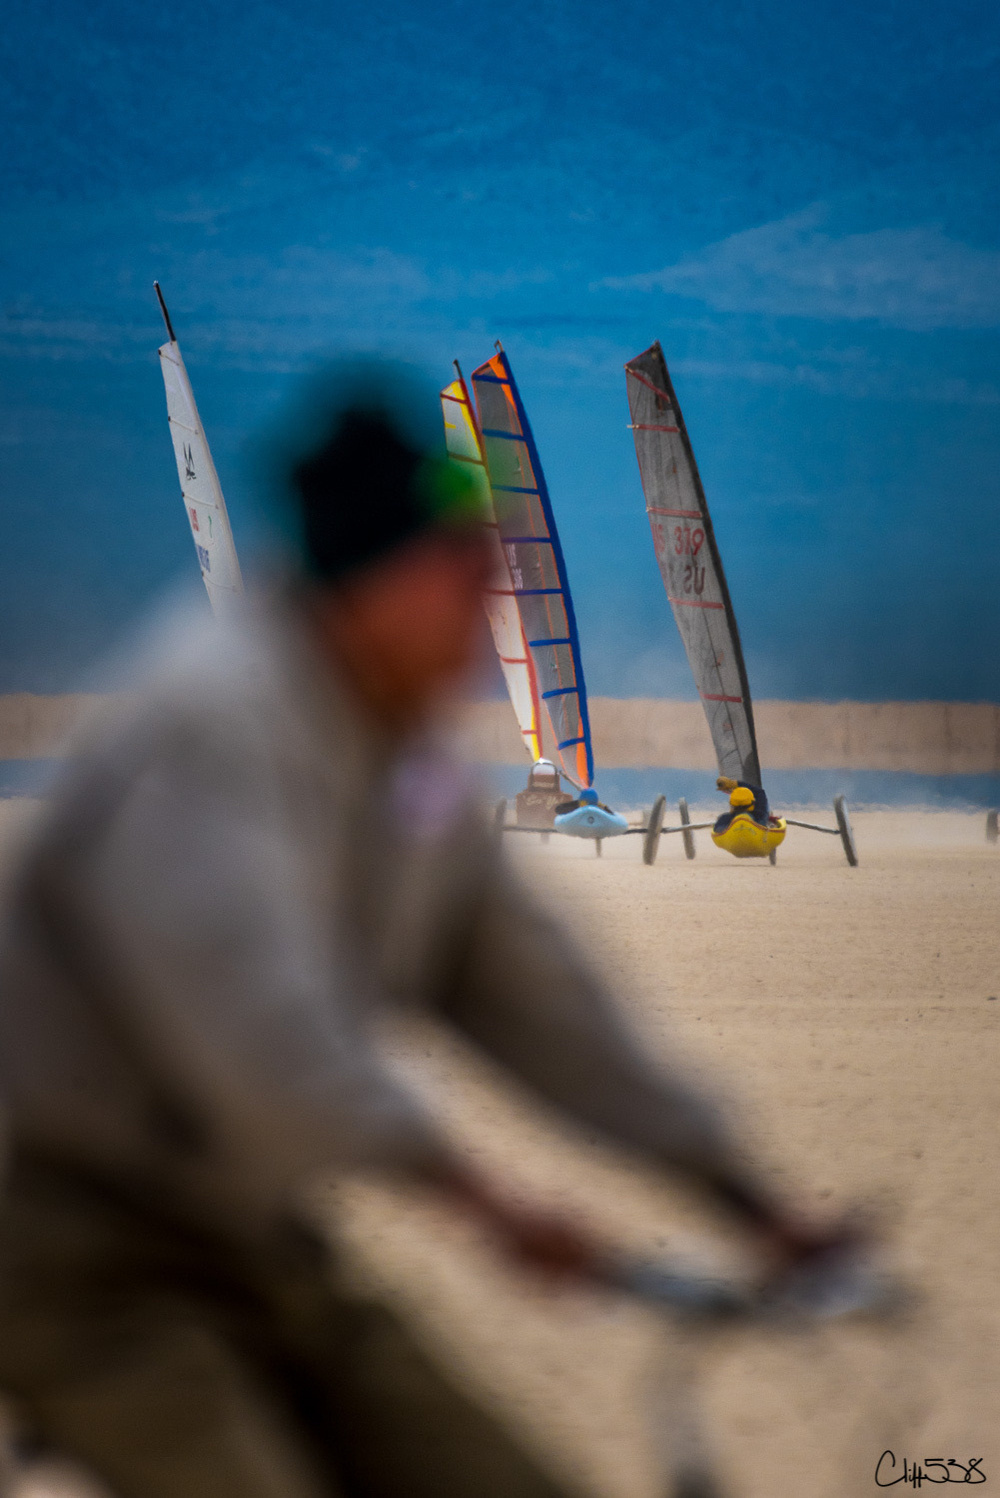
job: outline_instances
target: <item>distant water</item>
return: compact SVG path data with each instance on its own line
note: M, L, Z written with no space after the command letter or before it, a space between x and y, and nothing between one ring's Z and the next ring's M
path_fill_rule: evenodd
M907 807L956 810L978 810L1000 806L1000 775L927 776L903 772L814 770L782 770L766 774L766 787L772 805L777 811L829 804L841 792L854 808ZM601 798L613 807L629 809L650 805L661 792L673 804L683 795L692 805L721 804L721 796L715 787L715 772L672 769L610 769L599 772L595 784ZM524 768L495 764L487 767L490 784L497 796L513 797L526 784L527 760Z
M1000 806L1000 776L982 775L927 776L901 772L808 770L782 770L766 775L766 788L776 810L831 804L835 794L843 793L850 804L859 809L878 807L924 807L932 809L975 810ZM713 772L673 769L610 769L600 772L595 785L602 799L612 806L629 809L650 805L660 792L673 804L683 795L692 804L714 804L720 801ZM52 759L0 760L0 798L43 795L59 762ZM511 798L526 784L527 760L524 768L496 764L485 767L494 795Z

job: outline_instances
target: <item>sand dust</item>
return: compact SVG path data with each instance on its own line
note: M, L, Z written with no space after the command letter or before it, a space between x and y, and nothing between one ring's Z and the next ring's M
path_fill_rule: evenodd
M995 1415L1000 1386L1000 1219L994 1146L998 1088L1000 851L984 843L984 816L871 812L855 817L862 867L850 871L835 840L792 830L775 866L731 860L700 835L698 859L685 862L679 839L665 840L655 868L641 865L638 837L606 844L600 861L586 844L518 838L514 852L534 885L566 913L654 1046L685 1055L693 1071L728 1091L749 1149L775 1184L826 1214L860 1200L880 1207L900 1266L925 1293L924 1304L898 1329L845 1328L800 1335L733 1331L702 1347L625 1301L574 1293L554 1297L501 1268L475 1233L425 1202L364 1184L346 1183L333 1190L361 1279L378 1283L479 1393L514 1422L546 1462L586 1493L613 1498L663 1498L657 1440L669 1440L675 1385L697 1374L730 1498L844 1498L875 1491L874 1468L886 1446L907 1459L981 1457L989 1482L1000 1482L1000 1444ZM735 1260L739 1248L693 1199L601 1145L563 1131L521 1096L511 1096L461 1044L415 1026L395 1042L400 1064L424 1087L474 1158L534 1197L577 1210L615 1241L649 1251L697 1246ZM30 813L5 805L0 830Z

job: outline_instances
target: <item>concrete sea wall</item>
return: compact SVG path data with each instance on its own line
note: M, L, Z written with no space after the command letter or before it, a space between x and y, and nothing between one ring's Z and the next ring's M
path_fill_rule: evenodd
M987 703L902 702L862 703L849 701L828 703L762 700L754 708L762 761L770 769L816 768L903 771L927 775L1000 774L1000 705ZM712 769L715 762L704 716L698 702L657 699L620 699L597 697L590 700L596 760L602 767ZM83 714L106 705L106 699L85 694L43 695L21 693L0 695L0 759L30 759L57 755L66 736ZM524 764L524 754L513 715L506 700L472 704L466 712L463 732L471 754L495 763Z
M902 702L872 703L851 702L826 703L762 700L753 706L762 762L770 769L816 768L903 771L929 775L1000 774L1000 705L985 703ZM595 758L601 766L623 768L667 767L711 770L716 760L700 703L676 700L595 698L590 701ZM524 754L512 712L506 702L476 703L469 711L469 742L476 756L492 762L522 764Z

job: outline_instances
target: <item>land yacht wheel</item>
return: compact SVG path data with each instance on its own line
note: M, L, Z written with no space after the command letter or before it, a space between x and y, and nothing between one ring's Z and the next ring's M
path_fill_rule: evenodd
M678 801L680 820L685 829L682 834L685 853L687 859L692 860L696 857L696 848L693 833L687 830L691 821L687 800L683 797Z
M661 794L656 799L652 807L643 840L643 862L650 867L655 863L658 851L661 831L666 805L666 797Z
M844 851L848 864L852 867L858 866L858 856L852 827L846 805L844 795L839 795L834 798L834 811Z

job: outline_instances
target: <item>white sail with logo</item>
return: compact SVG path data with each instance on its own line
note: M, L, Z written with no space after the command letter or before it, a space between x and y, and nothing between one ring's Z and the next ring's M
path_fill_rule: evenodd
M159 348L159 354L166 395L169 424L185 510L201 571L213 611L222 617L233 610L243 590L242 578L224 499L185 367L158 284L156 288L170 340Z

